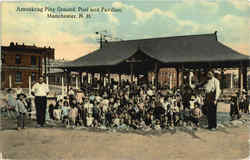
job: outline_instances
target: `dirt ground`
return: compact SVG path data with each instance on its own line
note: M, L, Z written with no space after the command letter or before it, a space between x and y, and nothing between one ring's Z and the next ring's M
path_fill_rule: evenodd
M54 128L50 127L44 128L34 128L35 122L33 121L29 121L26 129L19 131L15 130L15 120L1 120L2 128L0 132L0 137L1 143L0 150L2 153L4 158L13 159L18 159L33 160L37 159L68 160L167 160L233 160L246 159L249 154L249 147L248 143L249 135L249 130L247 126L243 126L236 128L223 128L219 129L215 132L212 132L205 129L199 129L198 131L192 132L180 128L175 131L155 134L151 135L147 134L113 132L105 131L93 131L72 129L68 129L60 127Z

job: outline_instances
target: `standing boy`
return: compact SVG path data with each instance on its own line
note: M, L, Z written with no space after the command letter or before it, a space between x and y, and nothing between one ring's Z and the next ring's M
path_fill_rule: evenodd
M27 109L26 109L24 100L25 96L22 92L21 94L18 94L18 97L16 105L17 119L17 130L20 130L21 128L24 129L24 124L25 114L27 113Z

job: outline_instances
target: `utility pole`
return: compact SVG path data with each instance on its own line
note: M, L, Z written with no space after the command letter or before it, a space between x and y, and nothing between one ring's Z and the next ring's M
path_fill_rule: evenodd
M98 40L100 44L100 48L104 47L103 46L103 42L108 42L109 39L109 41L117 40L115 41L119 40L117 41L123 41L123 39L116 37L112 36L112 34L110 34L106 31L108 30L103 30L105 31L94 32L97 34L95 35L100 35L100 37L96 40ZM108 39L107 41L107 37Z
M2 64L4 57L3 53L0 54L1 55L0 62L0 89L2 89Z
M105 41L105 38L107 35L106 36L107 32L105 29L104 31L96 32L96 35L100 35L100 38L98 39L100 44L100 48L104 47L103 46L103 41Z
M94 32L97 34L95 35L99 35L101 36L97 39L100 44L100 48L104 47L103 46L103 42L108 42L109 41L116 40L123 41L121 38L113 37L112 34L108 33L107 30L103 30L105 31ZM107 39L108 37L108 41Z

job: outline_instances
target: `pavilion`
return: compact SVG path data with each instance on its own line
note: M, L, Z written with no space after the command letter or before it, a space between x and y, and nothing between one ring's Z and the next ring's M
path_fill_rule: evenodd
M142 75L146 76L148 72L153 72L158 75L159 69L168 67L175 68L177 73L177 86L180 86L180 73L186 70L205 71L211 68L215 68L221 70L221 76L224 77L224 69L235 69L239 70L239 88L247 89L247 69L250 64L250 57L242 54L221 43L217 39L217 31L211 34L189 35L185 36L165 37L146 39L106 42L102 42L102 47L88 54L77 59L63 64L57 67L63 69L67 72L65 73L78 72L81 76L83 72L91 73L93 76L95 73L106 74L123 74L130 75L132 81L134 76ZM155 82L158 83L158 76L156 77Z

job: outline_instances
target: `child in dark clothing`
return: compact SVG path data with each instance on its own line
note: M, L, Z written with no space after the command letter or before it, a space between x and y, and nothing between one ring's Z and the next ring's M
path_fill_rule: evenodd
M112 123L112 114L110 108L108 108L108 110L106 114L105 113L106 125L107 127L111 127Z
M191 119L193 123L194 123L196 127L199 127L199 122L201 115L201 111L199 107L197 106L199 105L196 105L192 112L192 114Z
M50 119L54 120L55 119L53 113L55 106L52 104L50 104L49 107L49 115Z
M185 108L184 111L184 126L186 126L190 125L190 114L191 116L190 111L188 108Z
M232 120L237 119L241 118L240 117L239 109L238 106L237 101L237 97L231 97L230 110L230 115L232 119Z
M25 119L25 115L27 112L27 108L26 110L24 99L25 95L21 93L21 94L18 95L17 103L16 104L16 109L15 107L17 114L17 130L20 130L21 128L24 129L25 121L24 123Z

